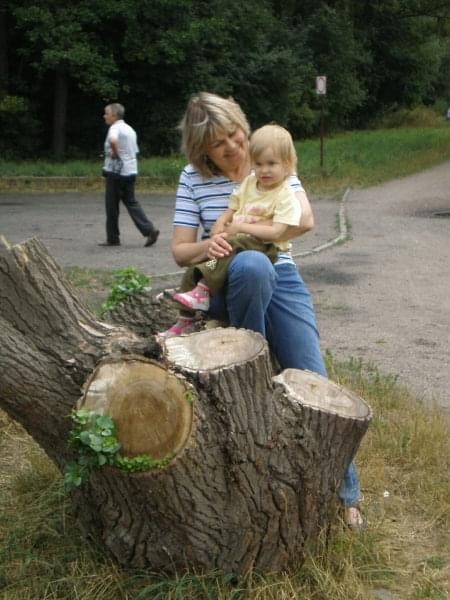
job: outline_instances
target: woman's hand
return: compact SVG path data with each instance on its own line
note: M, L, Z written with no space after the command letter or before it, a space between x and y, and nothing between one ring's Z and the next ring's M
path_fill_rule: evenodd
M232 249L231 245L225 240L227 233L222 233L211 236L208 241L207 251L207 255L209 259L217 258L221 258L229 255Z

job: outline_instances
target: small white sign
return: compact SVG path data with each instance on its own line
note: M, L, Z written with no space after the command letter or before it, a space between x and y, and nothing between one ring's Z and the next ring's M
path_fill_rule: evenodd
M326 95L326 77L327 76L323 75L321 76L317 76L316 79L316 93L319 95Z

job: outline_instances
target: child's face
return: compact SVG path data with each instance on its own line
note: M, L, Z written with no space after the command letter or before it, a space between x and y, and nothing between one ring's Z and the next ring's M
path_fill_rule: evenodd
M257 188L263 191L268 191L278 186L289 174L288 164L282 162L280 158L273 152L272 148L267 148L255 159L253 165L257 181Z

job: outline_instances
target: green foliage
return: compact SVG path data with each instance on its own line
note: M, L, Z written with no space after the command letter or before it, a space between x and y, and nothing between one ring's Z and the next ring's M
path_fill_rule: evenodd
M29 0L22 3L12 11L18 28L23 30L25 42L21 50L22 55L27 56L36 72L41 76L48 71L68 73L85 92L96 93L102 98L106 98L117 93L118 89L117 80L113 77L118 73L113 54L112 40L96 35L103 20L110 21L114 16L114 11L110 11L101 0L68 4L62 0Z
M373 123L374 127L381 128L390 128L409 127L413 128L438 127L444 123L446 116L446 108L441 110L441 113L434 109L423 106L418 106L413 109L402 108L388 111Z
M9 119L12 135L5 135L3 144L10 155L29 156L31 149L49 148L56 80L68 82L71 100L67 108L67 144L72 156L98 155L102 134L101 110L104 102L118 100L127 107L127 119L137 129L142 149L154 155L175 151L180 143L176 128L190 93L203 89L234 97L241 103L253 128L265 122L276 121L288 127L297 138L318 133L321 102L315 93L314 78L320 73L328 76L328 94L324 101L328 131L365 126L373 119L391 110L448 100L450 73L449 15L447 3L434 0L387 0L383 2L361 2L357 0L309 0L279 3L256 0L208 0L122 0L111 5L102 0L80 1L70 4L57 0L15 0L5 4L5 46L8 51L9 72L2 88L14 97L23 97L33 105L28 117L37 119L41 136Z
M194 398L193 393L189 390L185 392L185 397L186 401L190 404L193 404L194 400Z
M150 278L146 275L140 272L134 267L127 267L114 272L114 282L112 286L107 300L103 303L102 308L103 312L110 310L124 301L128 297L132 295L149 291L152 288L149 286Z
M110 417L97 415L85 410L73 411L69 414L73 422L73 427L69 435L68 445L78 453L78 461L67 465L64 476L64 482L68 489L79 486L89 479L92 470L107 464L113 464L115 455L120 450L120 444L117 439L116 429L113 421Z
M0 98L0 114L6 113L11 115L25 112L27 109L27 104L26 100L22 97L16 96L9 96L7 95Z
M69 435L68 444L78 455L77 461L69 463L66 467L64 475L64 481L66 488L70 490L80 486L88 480L93 470L108 465L130 472L145 471L151 469L162 468L172 460L172 455L159 460L151 459L148 455L143 454L132 457L122 457L119 452L121 445L118 439L114 421L109 415L99 415L89 411L82 409L72 411L70 415L73 425Z
M8 157L13 158L19 154L23 157L30 156L39 146L39 141L40 125L34 114L30 103L28 99L22 96L16 95L0 95L0 126L2 133L0 140L0 152L4 159ZM13 144L10 142L14 140Z

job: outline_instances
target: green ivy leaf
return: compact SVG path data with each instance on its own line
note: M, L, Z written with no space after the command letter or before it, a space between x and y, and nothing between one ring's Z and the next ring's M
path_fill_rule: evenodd
M119 453L121 445L117 438L117 434L114 420L109 415L99 415L81 408L81 410L70 412L70 417L73 423L73 427L68 436L68 443L70 447L74 448L78 455L77 462L67 463L64 475L64 482L67 490L78 487L88 480L93 469L99 468L108 464L121 469L129 473L151 469L160 469L167 465L173 459L172 455L155 460L144 454L133 457L122 457Z

